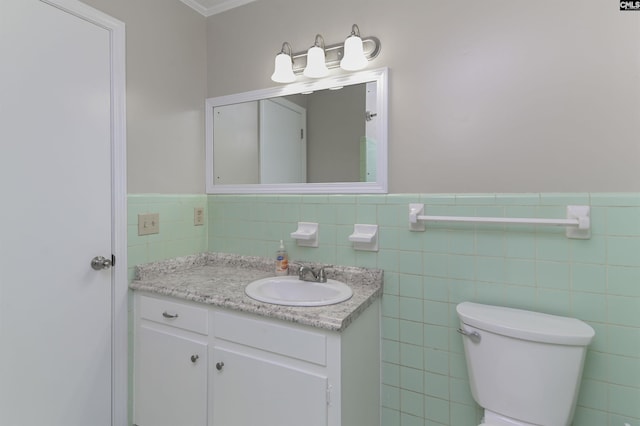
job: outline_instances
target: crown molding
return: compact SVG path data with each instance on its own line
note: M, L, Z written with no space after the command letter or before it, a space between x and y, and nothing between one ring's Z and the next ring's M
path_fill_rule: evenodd
M200 1L196 0L179 0L207 18L208 17L231 9L256 1L254 0L223 0L217 4L213 6L209 7L204 6Z

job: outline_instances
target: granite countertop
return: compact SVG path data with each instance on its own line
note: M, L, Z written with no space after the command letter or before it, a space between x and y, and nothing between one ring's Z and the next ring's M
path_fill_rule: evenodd
M131 289L169 296L225 308L335 331L342 331L362 312L382 294L383 270L310 263L312 262L290 262L290 270L295 271L302 264L318 268L323 265L327 272L327 277L344 282L352 288L353 296L348 300L337 304L315 307L299 307L276 305L257 301L245 295L244 288L251 282L258 279L274 276L274 261L266 258L219 253L204 253L136 266L136 279L129 284Z

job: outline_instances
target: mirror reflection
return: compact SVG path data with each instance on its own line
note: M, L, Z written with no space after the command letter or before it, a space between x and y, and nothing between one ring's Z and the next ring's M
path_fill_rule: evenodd
M232 192L386 192L386 99L381 94L381 78L372 78L369 71L369 79L351 77L340 82L327 80L324 87L317 82L300 87L253 92L207 100L207 164L209 193ZM381 185L380 168L382 162L384 174L384 185ZM341 191L342 183L355 189ZM376 72L375 76L387 75L384 70Z
M214 167L216 184L229 184L351 182L375 181L375 140L371 137L367 138L367 117L373 121L372 112L367 110L367 96L375 96L375 83L363 83L334 90L324 90L306 94L293 95L222 106L214 108Z

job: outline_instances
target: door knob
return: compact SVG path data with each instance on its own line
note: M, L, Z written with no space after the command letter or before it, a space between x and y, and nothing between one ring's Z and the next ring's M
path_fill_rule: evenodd
M97 256L92 259L91 263L91 267L95 270L99 270L106 269L110 268L112 266L112 262L111 259L108 259L102 256Z

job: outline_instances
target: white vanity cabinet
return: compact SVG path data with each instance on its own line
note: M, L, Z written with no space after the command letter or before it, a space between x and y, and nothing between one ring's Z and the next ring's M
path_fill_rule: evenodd
M134 349L134 424L138 426L201 426L207 423L207 386L208 310L200 307L137 294L135 299L136 319Z
M327 426L330 413L330 399L333 393L332 384L339 373L329 367L329 352L336 352L329 346L337 344L334 337L307 327L297 327L257 317L225 312L215 312L213 318L214 344L211 349L210 365L214 366L211 371L212 411L210 425L251 425L298 426L303 424L307 426Z
M161 411L191 407L190 416L173 421L172 425L233 426L354 426L359 425L380 426L380 352L379 299L375 301L345 329L339 332L212 306L184 301L184 308L206 309L208 325L199 331L192 329L172 333L164 341L157 336L149 338L149 332L161 333L175 327L164 324L153 325L140 311L136 316L136 363L135 386L135 419L139 426L167 424L165 414L156 416L157 422L143 423L148 409L154 408ZM171 339L182 339L208 347L207 357L185 367L181 365L182 351L175 348L182 345ZM150 300L157 304L169 303L183 305L181 300L135 292L136 308L145 304L140 301ZM172 372L184 371L179 373L181 380L179 394L164 395L162 388L173 380ZM201 396L205 399L205 420L193 413L202 413L202 399L193 399L192 391L203 388ZM195 347L184 344L184 354L196 353ZM191 375L200 366L208 371ZM166 341L170 348L162 348ZM163 365L174 362L176 366Z

